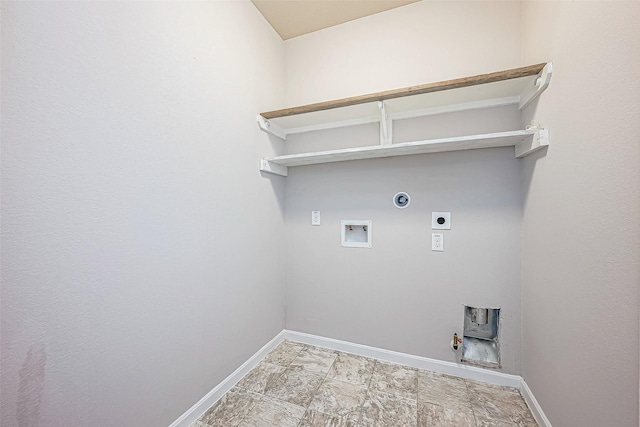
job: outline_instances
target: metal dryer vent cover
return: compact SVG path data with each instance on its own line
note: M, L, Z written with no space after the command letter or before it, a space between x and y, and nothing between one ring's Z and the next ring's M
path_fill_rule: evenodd
M404 192L399 192L394 195L393 199L393 203L396 208L403 209L409 206L411 199L408 193Z

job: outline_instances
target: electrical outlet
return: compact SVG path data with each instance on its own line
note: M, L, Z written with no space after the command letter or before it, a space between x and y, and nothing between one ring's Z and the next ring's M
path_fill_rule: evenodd
M437 230L451 230L451 212L432 212L432 229Z
M319 226L321 222L320 211L312 211L311 220L311 225L315 226Z
M432 233L432 251L444 251L443 236L445 236L441 233Z

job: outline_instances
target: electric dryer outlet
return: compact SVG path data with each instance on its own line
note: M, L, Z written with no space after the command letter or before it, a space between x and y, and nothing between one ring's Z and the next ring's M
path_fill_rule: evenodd
M451 230L451 212L432 212L432 230Z

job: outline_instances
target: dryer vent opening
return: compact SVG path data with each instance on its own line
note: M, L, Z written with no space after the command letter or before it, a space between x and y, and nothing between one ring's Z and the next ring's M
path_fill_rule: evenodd
M462 362L488 367L496 368L500 366L499 341L499 330L500 308L484 308L465 306L464 311L464 328L463 337Z

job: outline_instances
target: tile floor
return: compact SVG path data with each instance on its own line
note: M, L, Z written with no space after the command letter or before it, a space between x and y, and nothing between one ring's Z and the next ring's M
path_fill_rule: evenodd
M331 350L285 340L198 420L190 427L371 427L375 426L414 427L438 426L483 427L538 427L517 389L496 386Z

